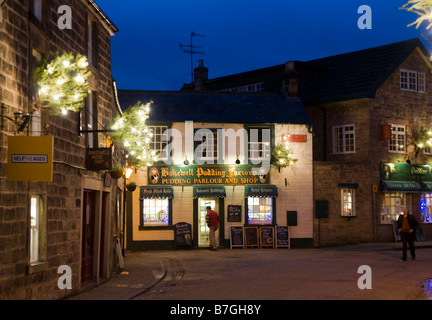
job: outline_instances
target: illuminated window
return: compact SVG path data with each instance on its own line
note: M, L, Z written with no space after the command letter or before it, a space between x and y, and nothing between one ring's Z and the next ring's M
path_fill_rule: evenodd
M355 153L355 125L345 125L341 126L333 126L333 152L336 154Z
M352 216L356 216L355 207L355 190L353 189L341 189L341 215L344 216L348 217Z
M169 198L145 198L142 200L143 210L143 226L167 226L170 224L169 217Z
M420 207L421 211L421 223L432 223L431 204L432 193L426 193L421 195Z
M389 152L396 153L405 153L406 151L406 139L405 126L397 125L392 125L392 136L390 140L389 141Z
M402 207L407 205L407 199L406 194L402 193L385 193L384 196L381 208L381 224L391 224L392 222L397 220L401 212Z
M46 231L44 199L41 195L31 195L30 200L30 253L30 263L33 264L43 261L45 258L45 245L46 247L45 235Z
M247 197L248 207L248 223L253 224L271 224L273 221L273 198L269 197Z
M219 153L218 152L218 129L210 129L204 128L195 130L194 140L195 160L199 163L204 163L204 162L212 164L218 160Z

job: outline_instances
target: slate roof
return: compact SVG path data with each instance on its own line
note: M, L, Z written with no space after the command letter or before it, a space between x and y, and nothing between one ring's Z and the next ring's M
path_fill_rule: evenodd
M149 117L150 121L182 122L187 121L214 123L268 123L301 124L311 124L311 121L300 100L298 99L287 99L280 95L231 94L183 92L171 91L149 91L119 90L118 95L119 101L122 108L124 110L140 101L143 103L153 101Z
M304 105L367 98L374 98L378 88L414 50L419 49L428 60L430 55L421 41L417 38L409 40L348 53L307 61L294 61L297 74L299 78L299 95ZM274 66L212 79L205 82L206 90L218 90L260 82L264 83L265 92L281 93L282 83L286 77L285 64ZM194 84L183 85L182 90L194 90Z
M423 52L426 57L430 56L420 39L413 39L406 41L400 42L382 46L314 60L304 63L310 67L316 67L321 70L305 91L301 92L301 98L304 103L337 101L364 98L374 98L377 90L382 84L413 51L418 48Z

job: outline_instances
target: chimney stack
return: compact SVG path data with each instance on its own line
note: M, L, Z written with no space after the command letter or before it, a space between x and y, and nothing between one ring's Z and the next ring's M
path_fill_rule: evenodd
M205 87L204 83L208 80L208 68L204 67L204 63L203 60L199 60L199 65L198 67L194 69L194 77L195 91L204 91Z
M295 67L295 61L288 61L285 65L285 72L286 76L285 77L284 84L286 95L289 98L294 98L298 97L298 74Z

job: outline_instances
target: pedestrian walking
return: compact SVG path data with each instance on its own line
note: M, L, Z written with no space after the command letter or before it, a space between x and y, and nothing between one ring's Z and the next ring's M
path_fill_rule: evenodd
M213 210L212 210L210 206L206 206L207 211L206 220L207 220L207 224L210 229L210 242L211 250L217 250L216 231L218 229L219 223L219 217L217 213Z
M414 261L416 257L415 252L415 247L414 243L416 240L415 232L418 226L418 222L416 218L412 215L408 213L407 207L402 207L402 213L399 217L397 222L399 230L402 243L402 255L401 260L406 262L407 258L407 247L409 246L411 256Z

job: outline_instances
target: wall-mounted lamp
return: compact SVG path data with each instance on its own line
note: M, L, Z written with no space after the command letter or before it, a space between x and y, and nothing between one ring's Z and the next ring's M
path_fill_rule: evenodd
M236 164L240 164L241 163L238 157L238 156L237 154L237 158L235 162Z
M14 116L15 120L10 117L5 115L5 111L6 107L2 102L1 107L1 115L0 113L1 119L1 130L3 131L4 127L5 127L4 123L4 119L7 119L13 122L17 125L17 130L18 132L22 132L26 127L30 121L32 114L27 112L24 112L20 111L14 112Z
M190 162L188 161L187 156L184 161L184 165L189 165Z
M132 168L128 167L127 169L126 167L125 174L125 178L128 179L129 179L134 170Z

